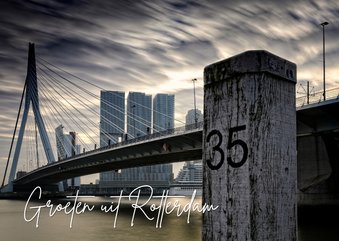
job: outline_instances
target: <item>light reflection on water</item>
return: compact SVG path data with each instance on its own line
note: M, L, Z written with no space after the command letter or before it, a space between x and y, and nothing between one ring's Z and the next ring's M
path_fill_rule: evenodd
M155 228L156 220L150 221L146 219L144 215L138 212L134 222L134 227L130 225L133 212L130 202L124 201L120 208L117 223L117 227L113 228L115 213L104 213L99 209L101 204L109 205L112 200L116 202L118 199L113 199L98 197L87 199L80 199L80 201L95 205L98 209L75 216L73 222L73 228L69 228L70 220L70 216L63 213L58 213L51 218L48 215L48 210L43 210L40 217L39 228L35 228L35 220L31 222L25 222L23 217L25 201L9 200L0 200L0 240L3 241L39 241L74 240L89 241L124 240L129 241L134 240L143 241L150 240L193 241L201 240L202 215L199 213L191 213L189 225L186 221L187 215L185 212L181 217L177 217L175 213L168 215L164 214L164 219L162 224L162 228ZM324 220L325 214L315 212L311 210L303 210L303 215L301 219L299 216L298 235L298 241L339 240L338 227L339 229L338 221L334 221ZM52 200L53 204L63 203L69 200ZM183 205L190 201L190 198L179 199ZM338 213L337 209L332 209L330 206L327 213ZM31 205L41 205L45 203L32 202ZM28 217L32 217L34 212L28 212ZM196 198L196 201L201 203L201 198ZM152 201L159 204L160 200ZM157 212L152 214L156 218ZM147 212L150 216L153 212Z
M150 221L139 211L136 214L133 227L131 227L131 222L133 211L130 201L124 200L120 208L115 229L113 226L115 213L105 213L100 210L100 204L110 205L110 201L117 201L117 199L96 197L88 199L81 198L79 201L85 202L89 204L95 204L96 209L90 212L88 211L82 214L74 216L72 229L69 228L71 216L63 213L56 213L53 217L49 217L48 210L43 208L39 222L39 227L35 228L35 219L31 222L26 222L23 217L25 201L0 200L0 236L2 241L21 240L33 241L76 240L87 241L122 240L137 240L141 241L148 240L193 240L201 240L201 233L202 217L200 213L191 213L190 218L190 224L186 223L187 214L183 213L181 217L177 217L176 213L164 216L162 224L162 228L156 228L157 212L147 212L149 217L154 216L154 220ZM184 199L178 199L183 205L190 201L189 197ZM31 218L36 211L29 211L26 218ZM62 203L66 200L54 200L51 202L55 204ZM31 206L36 206L46 204L42 203L31 202ZM155 203L159 204L160 200L151 200ZM196 202L201 203L201 199L197 197ZM174 201L172 198L168 201ZM143 203L142 200L138 203Z

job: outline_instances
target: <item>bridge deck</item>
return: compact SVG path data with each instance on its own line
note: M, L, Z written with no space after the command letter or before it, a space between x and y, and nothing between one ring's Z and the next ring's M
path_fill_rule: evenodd
M154 135L145 139L141 138L134 140L108 148L104 148L85 153L74 157L39 168L14 181L14 186L30 186L48 184L53 183L73 177L132 167L185 161L201 159L202 155L202 126L199 122L199 128L192 130L171 131L164 135ZM298 137L313 135L331 135L331 139L336 141L336 145L339 146L339 108L339 99L334 99L301 107L297 108L297 119L298 123L297 132ZM170 150L164 150L164 144L170 145ZM339 153L337 149L334 153Z
M132 167L184 161L201 159L202 153L202 128L189 131L178 134L174 133L156 138L124 145L117 146L112 148L105 148L73 157L66 160L53 163L35 170L22 177L15 180L14 185L39 185L58 182L72 177L85 175L107 171L127 168ZM163 148L165 143L167 148Z

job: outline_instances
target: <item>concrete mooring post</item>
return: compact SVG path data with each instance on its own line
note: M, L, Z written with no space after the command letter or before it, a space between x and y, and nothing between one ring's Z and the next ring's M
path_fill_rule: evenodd
M204 133L203 160L204 166L203 203L219 205L217 210L204 213L203 222L203 241L217 240L248 241L291 241L296 240L296 192L297 170L296 147L296 114L295 99L296 65L286 60L265 51L249 51L206 67L204 73Z

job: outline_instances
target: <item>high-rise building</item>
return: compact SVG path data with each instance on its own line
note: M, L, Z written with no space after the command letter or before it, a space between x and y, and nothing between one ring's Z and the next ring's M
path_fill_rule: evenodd
M130 139L131 138L146 135L151 133L151 126L152 104L152 96L144 93L138 92L129 92L127 103L127 133Z
M153 100L153 131L156 132L169 129L173 129L174 127L174 105L175 99L174 95L164 94L156 94Z
M202 161L187 161L179 172L175 180L176 183L198 183L202 184L203 180L203 174Z
M77 140L75 132L69 132L69 134L64 134L63 131L63 127L64 126L60 125L55 129L56 138L57 152L57 156L59 161L64 159L75 155L80 153L81 146L76 143ZM72 188L81 186L80 185L80 177L76 177L74 178L68 179L64 184L66 189L71 187Z
M192 109L188 111L186 115L186 125L190 125L195 123L195 118L197 119L197 123L201 122L202 120L203 122L203 116L202 112L198 109L196 109L196 117L195 114L195 109Z
M120 91L101 91L100 102L100 145L101 147L113 144L119 142L119 138L123 137L125 126L125 93Z
M151 185L153 188L155 193L161 194L164 189L168 189L170 184L173 179L172 168L172 164L161 164L142 167L136 167L109 172L100 173L100 189L108 194L119 194L122 189L128 192L141 185ZM127 105L127 132L129 138L137 137L151 133L152 124L152 99L151 95L146 95L145 93L135 92L130 92L128 96ZM174 107L174 96L162 94L160 95L156 95L154 102L155 106L159 104L159 108L155 107L159 113L163 113L173 117L166 119L157 119L159 126L164 127L168 126L173 127Z
M125 93L120 91L101 91L100 102L100 145L101 147L113 144L119 142L119 138L122 139L125 132ZM114 171L110 171L99 174L100 180L112 180L115 174Z
M56 139L57 151L57 155L58 161L59 161L66 158L67 154L66 153L66 148L64 144L64 140L63 127L64 126L60 125L55 129Z
M196 195L202 195L203 172L202 162L201 159L196 161L187 161L179 172L176 178L174 183L171 186L170 191L170 195L192 195L193 191L196 190Z
M174 125L175 95L165 94L161 93L163 94L156 94L153 100L153 132L161 131L174 128ZM167 179L172 176L173 167L171 163L167 163L169 164L163 164L157 165L153 167L155 172L160 174L163 175L167 175Z
M64 126L60 125L55 129L56 138L57 150L57 154L58 160L62 160L80 153L80 150L81 146L76 144L77 139L76 137L76 133L74 132L69 132L69 134L64 134L63 131Z
M176 178L174 183L171 185L170 192L171 195L191 195L195 189L196 191L196 195L202 195L202 185L203 177L202 160L197 160L193 161L187 161L179 172ZM192 109L187 112L186 117L186 128L190 129L192 125L203 121L203 115L201 111L197 109Z

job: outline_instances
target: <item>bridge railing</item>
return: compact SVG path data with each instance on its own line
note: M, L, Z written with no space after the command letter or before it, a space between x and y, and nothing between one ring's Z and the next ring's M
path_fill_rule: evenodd
M61 162L64 161L77 157L97 152L104 150L111 149L118 147L123 146L134 143L145 141L162 137L174 134L179 134L194 130L199 129L203 127L203 121L202 121L200 122L199 122L183 126L166 130L146 135L141 136L131 139L109 145L85 152L60 160Z
M323 95L323 91L320 91L309 95L309 98L306 97L308 96L303 96L296 98L296 107L302 107L306 105L312 104L319 103L324 101ZM336 88L332 89L326 90L326 100L339 99L339 88Z

